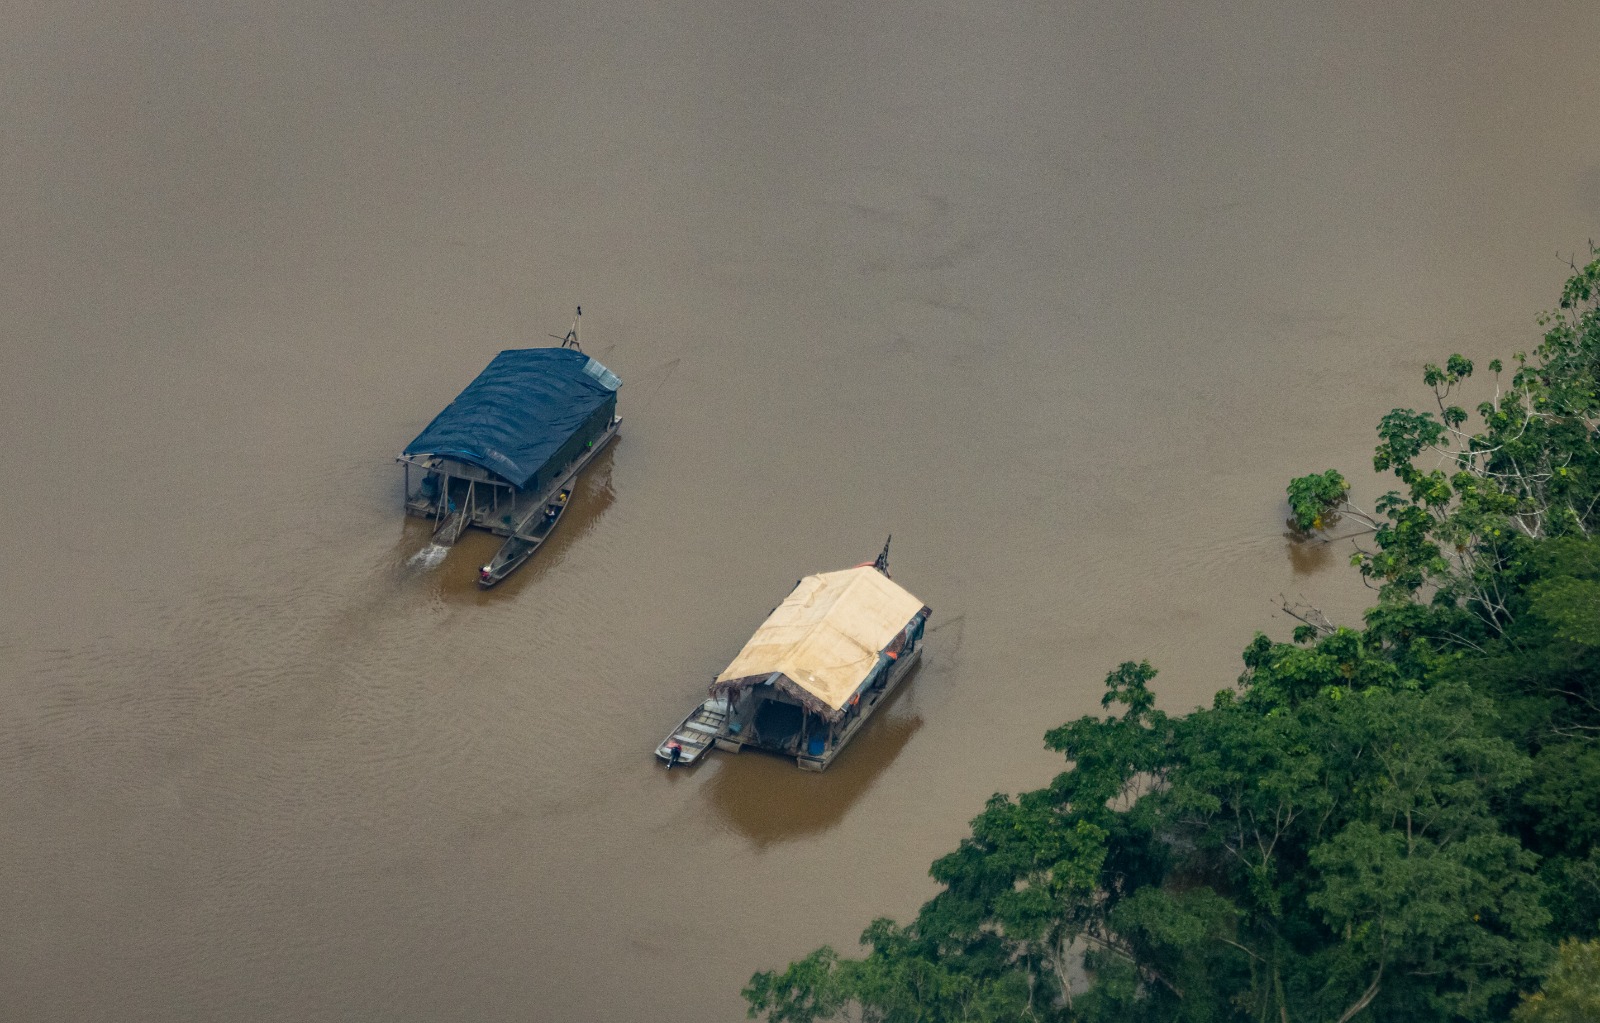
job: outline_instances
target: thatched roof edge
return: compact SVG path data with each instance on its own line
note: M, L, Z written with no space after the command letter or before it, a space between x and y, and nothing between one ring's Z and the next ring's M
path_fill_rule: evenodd
M787 675L779 674L773 683L774 687L796 699L808 711L818 715L831 722L837 722L844 715L844 707L836 710L828 706L813 694L790 679ZM724 696L728 697L766 682L770 675L762 674L712 683L709 691L711 696Z

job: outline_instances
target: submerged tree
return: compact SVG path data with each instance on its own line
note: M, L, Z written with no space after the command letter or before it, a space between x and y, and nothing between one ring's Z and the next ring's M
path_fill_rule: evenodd
M1346 478L1334 470L1294 479L1287 488L1295 524L1311 532L1343 517L1357 521L1372 533L1372 547L1359 549L1353 561L1387 600L1408 599L1428 588L1436 602L1458 604L1475 614L1489 634L1499 633L1513 612L1507 601L1504 571L1530 541L1568 535L1591 536L1600 524L1600 447L1595 443L1600 419L1600 257L1581 267L1574 262L1556 310L1541 317L1544 338L1531 354L1518 352L1508 378L1499 359L1488 364L1495 378L1494 393L1471 412L1453 401L1474 373L1474 363L1458 354L1424 369L1424 382L1433 392L1437 411L1393 410L1380 423L1373 467L1391 472L1405 487L1379 496L1371 512L1352 503Z

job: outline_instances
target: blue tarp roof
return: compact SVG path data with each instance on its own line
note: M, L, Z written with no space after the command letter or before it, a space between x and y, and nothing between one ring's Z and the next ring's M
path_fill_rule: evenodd
M612 399L621 381L598 362L573 349L541 348L502 351L404 450L404 455L436 455L477 465L500 476L520 489L596 411Z

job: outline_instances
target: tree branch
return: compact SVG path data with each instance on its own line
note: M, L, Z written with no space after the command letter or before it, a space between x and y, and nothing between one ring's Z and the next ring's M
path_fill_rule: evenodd
M1369 1004L1378 993L1384 965L1380 964L1377 972L1368 988L1339 1018L1335 1023L1346 1023Z

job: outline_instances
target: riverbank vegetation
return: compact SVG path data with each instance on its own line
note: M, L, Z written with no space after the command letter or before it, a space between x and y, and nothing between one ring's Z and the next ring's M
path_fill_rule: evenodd
M1309 542L1358 534L1354 565L1376 592L1362 628L1341 628L1309 613L1288 643L1259 636L1243 651L1244 673L1207 708L1176 718L1156 709L1151 665L1127 662L1106 675L1105 716L1085 716L1045 735L1069 766L1043 789L991 798L958 848L931 865L941 891L905 926L881 918L866 928L860 959L823 947L778 971L755 973L744 993L752 1014L779 1023L840 1019L900 1021L1382 1021L1591 1019L1600 998L1592 966L1600 960L1600 395L1600 257L1576 263L1536 348L1488 365L1492 389L1461 355L1424 370L1433 408L1394 410L1380 422L1374 464L1400 486L1361 507L1336 469L1292 480L1289 508ZM1471 409L1454 402L1474 386L1488 394Z

